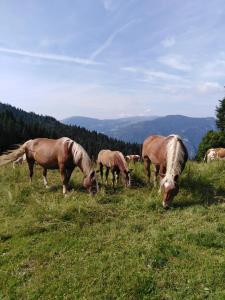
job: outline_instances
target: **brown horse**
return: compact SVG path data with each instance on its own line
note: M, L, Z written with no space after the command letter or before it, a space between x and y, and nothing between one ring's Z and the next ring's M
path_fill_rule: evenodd
M43 169L43 175L44 183L46 187L48 186L47 179L47 169L59 169L63 185L63 194L66 194L68 187L68 185L72 172L77 165L84 174L83 185L91 194L95 194L98 189L96 178L96 172L93 170L91 161L87 153L81 145L70 139L65 137L61 137L63 138L55 139L39 138L25 142L22 146L15 150L11 151L7 154L0 156L0 166L8 163L15 160L25 153L29 169L30 175L30 181L32 181L33 169L35 162L40 165Z
M146 169L148 177L150 181L150 165L152 161L155 167L155 173L154 184L156 184L158 174L160 174L160 187L163 194L163 206L168 207L171 202L178 192L179 190L178 183L178 179L184 168L186 162L188 158L188 153L186 148L180 137L176 135L170 135L166 137L160 136L151 136L146 139L143 144L142 152L142 156L144 160L145 169Z
M129 170L126 162L124 157L122 153L118 151L105 150L101 150L98 155L97 162L99 164L101 177L102 183L103 181L103 168L105 165L106 169L106 180L108 185L108 180L109 170L111 169L112 174L113 178L112 180L113 182L113 189L115 186L115 180L116 182L119 177L120 172L121 174L126 187L130 186L131 184L130 170Z

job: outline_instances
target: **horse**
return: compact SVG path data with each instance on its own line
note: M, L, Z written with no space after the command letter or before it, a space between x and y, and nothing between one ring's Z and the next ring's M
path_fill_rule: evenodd
M43 175L44 185L48 188L47 175L47 169L59 169L63 186L63 194L65 195L68 190L68 185L72 172L77 165L84 175L83 182L83 186L93 195L98 191L98 185L96 179L96 173L92 167L92 163L87 153L82 146L71 139L66 137L61 138L57 139L39 138L27 141L22 145L18 149L10 151L6 154L0 156L0 166L4 165L19 158L19 157L25 153L29 169L30 181L32 183L33 170L35 162L43 168Z
M22 155L14 161L13 162L13 167L15 170L15 166L21 164L26 161L26 154L25 153Z
M102 150L101 150L98 155L97 162L99 165L100 172L102 183L103 181L103 168L105 165L106 171L106 181L108 185L108 180L109 170L111 169L112 174L113 178L112 177L113 188L115 188L115 180L117 184L117 181L120 173L121 173L124 183L126 187L130 187L131 183L131 178L130 174L131 170L129 170L127 164L123 155L120 151Z
M150 165L152 161L155 167L155 171L154 186L157 182L157 177L159 173L160 177L160 189L163 195L163 207L168 208L173 199L177 194L179 190L178 179L182 172L185 166L186 162L188 158L188 153L186 148L181 138L177 135L170 135L166 137L162 136L153 135L146 138L143 144L142 152L142 156L149 181L150 181Z
M125 157L125 161L126 160L128 164L129 164L132 160L135 165L135 163L140 161L140 155L126 155Z
M223 159L225 159L225 148L210 148L212 149L208 149L204 157L204 161L206 162L210 162L210 161L218 159L218 160Z

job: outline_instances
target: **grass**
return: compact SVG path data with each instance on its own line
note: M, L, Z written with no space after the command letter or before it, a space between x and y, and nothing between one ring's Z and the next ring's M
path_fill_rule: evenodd
M82 176L78 170L73 173L70 195L63 197L58 172L49 172L49 182L55 188L45 189L42 182L41 170L36 166L33 184L29 185L27 165L13 169L10 165L0 169L0 299L147 299L225 299L225 162L216 162L208 164L188 162L180 181L180 192L174 200L172 210L163 210L158 189L146 183L143 167L140 163L135 165L132 188L126 189L119 185L115 191L110 187L102 186L97 196L92 198L80 187Z

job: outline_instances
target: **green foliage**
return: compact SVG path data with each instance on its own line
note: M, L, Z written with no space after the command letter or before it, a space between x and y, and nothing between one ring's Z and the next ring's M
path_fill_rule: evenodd
M125 154L138 153L140 152L140 146L137 144L126 143L106 136L102 134L92 131L92 132L80 127L65 125L53 118L48 116L41 116L34 113L28 113L22 110L17 109L10 105L0 103L0 153L8 149L15 144L22 143L30 139L39 137L56 138L65 136L70 138L81 144L92 158L96 158L99 151L106 148L113 150L119 150Z
M196 157L198 161L202 160L204 156L208 149L212 148L225 147L225 132L219 131L209 131L203 138L200 144L199 143L198 151Z
M158 189L147 183L143 165L139 163L134 165L133 185L130 189L124 188L121 184L113 191L112 187L103 185L96 197L91 197L81 188L82 174L76 169L72 177L71 190L67 197L62 196L59 172L55 171L49 172L49 182L55 188L45 189L42 181L41 168L36 166L32 186L28 180L28 172L26 164L13 169L10 165L0 168L0 298L6 299L154 299L225 299L224 285L225 271L224 243L225 239L225 161L208 164L188 162L180 181L180 192L174 200L174 207L169 210L163 210Z
M219 106L216 107L216 123L218 128L225 133L225 98L221 99L223 100L219 100Z

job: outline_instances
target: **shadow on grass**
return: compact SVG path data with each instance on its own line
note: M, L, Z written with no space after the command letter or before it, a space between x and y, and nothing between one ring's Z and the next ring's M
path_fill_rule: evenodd
M213 184L208 178L204 177L201 175L197 175L189 174L181 179L180 184L180 190L184 189L185 194L189 195L186 199L182 197L181 199L176 202L173 206L176 207L183 208L195 205L201 205L208 206L225 202L225 189L221 188L216 188Z

